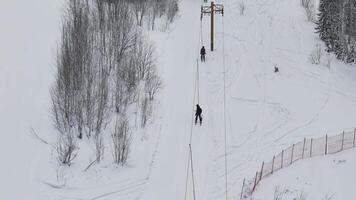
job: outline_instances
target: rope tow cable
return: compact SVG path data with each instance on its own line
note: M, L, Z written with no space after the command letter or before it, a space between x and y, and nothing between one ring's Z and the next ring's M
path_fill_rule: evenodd
M225 160L225 194L226 200L228 200L228 172L227 168L228 164L227 159L227 138L226 119L226 75L225 56L225 33L224 16L222 16L222 26L223 30L222 35L222 43L223 49L222 47L223 65L223 80L224 84L223 85L224 89L223 91L224 101L223 105L224 121L224 140L225 146L224 150L225 150L224 154ZM223 0L221 0L222 5L224 3Z
M183 199L187 200L188 186L189 175L189 171L191 171L192 177L193 196L194 200L196 200L195 182L194 177L193 163L192 150L192 138L194 119L194 113L192 116L190 131L189 147L188 156L187 168L186 179L185 194L185 198ZM197 53L198 51L196 62L196 74L194 84L195 84L194 88L193 99L193 108L195 104L196 99L199 105L200 99L200 93L199 86L200 88L199 81L199 56L200 44L203 45L202 32L202 20L200 23L200 29L198 42L198 46Z

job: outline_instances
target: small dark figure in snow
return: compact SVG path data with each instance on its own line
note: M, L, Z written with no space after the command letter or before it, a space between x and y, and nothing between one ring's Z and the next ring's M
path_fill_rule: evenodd
M207 3L207 0L204 0L204 3Z
M201 126L202 124L202 118L201 114L202 116L202 111L201 107L197 104L196 106L195 121L195 126L197 123L199 117L199 122Z
M205 62L205 57L206 51L204 46L203 46L200 51L201 59L202 62Z
M279 68L275 65L274 66L274 72L277 73L279 72Z

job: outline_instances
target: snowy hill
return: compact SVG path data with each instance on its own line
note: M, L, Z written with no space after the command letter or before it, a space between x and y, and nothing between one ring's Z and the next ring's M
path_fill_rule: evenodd
M0 8L0 100L0 133L2 137L0 141L0 154L1 158L0 171L0 199L16 199L20 200L29 199L36 199L37 190L42 183L39 179L37 172L42 170L45 164L39 161L40 153L48 150L34 139L30 133L31 126L39 132L46 136L51 137L50 131L53 131L52 124L49 113L49 109L50 101L48 89L53 77L53 57L57 39L59 38L59 18L62 11L61 9L62 1L45 1L41 0L27 1L14 0L16 1L0 1Z
M323 135L327 132L355 126L356 110L356 66L346 65L333 59L330 70L326 67L327 57L323 56L321 65L310 64L309 57L319 40L312 23L308 22L299 0L257 0L245 1L247 11L241 16L238 10L240 1L234 0L217 1L225 6L224 17L216 15L216 30L215 52L207 51L207 63L199 63L199 84L197 84L197 62L201 41L208 48L210 20L206 15L200 23L200 0L180 0L180 15L169 32L147 32L148 36L155 42L158 56L159 72L163 80L164 87L158 97L158 110L153 124L143 133L136 134L133 139L131 155L127 166L119 168L112 166L96 166L84 173L80 165L61 171L55 168L53 154L50 147L39 142L29 132L31 125L40 136L52 142L54 135L49 111L50 107L49 88L53 80L53 50L59 37L59 23L62 1L40 1L22 2L18 1L2 2L0 8L0 24L3 29L0 34L0 121L1 127L0 154L2 161L0 167L0 199L32 199L36 200L83 199L135 199L150 200L183 199L187 188L187 199L193 199L191 172L187 168L190 141L192 146L196 198L211 200L225 199L224 124L223 100L224 88L223 51L226 65L227 153L228 199L239 199L242 180L253 176L262 161L270 158L273 154L303 138ZM203 126L193 126L192 116L197 102L203 107ZM275 65L279 67L280 73L273 73Z
M261 183L261 187L258 188L254 195L254 199L274 199L276 188L279 188L276 193L284 200L290 200L303 196L307 199L352 199L354 198L353 183L355 179L355 174L350 172L356 167L355 158L355 150L350 150L338 154L325 157L321 157L298 163L293 166L289 169L278 172L271 177L262 182Z

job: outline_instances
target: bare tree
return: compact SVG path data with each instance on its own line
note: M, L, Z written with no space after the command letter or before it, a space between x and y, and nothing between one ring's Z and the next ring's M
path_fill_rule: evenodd
M322 55L322 53L321 44L317 43L314 50L312 52L309 58L311 62L311 63L316 65L320 64L321 59Z
M56 79L50 91L52 100L52 114L55 126L59 133L58 140L58 155L60 161L64 163L70 163L74 157L76 142L75 138L82 138L84 134L93 141L95 148L96 164L102 160L105 147L104 134L113 116L118 115L125 116L127 107L132 104L140 107L139 96L145 86L145 92L149 95L151 100L160 87L160 81L155 68L154 48L143 37L134 24L134 15L141 26L149 4L155 1L154 11L156 15L160 15L166 0L153 0L149 1L139 0L133 0L136 10L129 9L129 0L69 0L62 24L62 36L58 48L56 61L57 69ZM144 108L147 114L151 112L151 102ZM125 143L127 150L130 143Z
M124 165L127 161L128 156L130 148L131 138L131 137L128 120L125 116L121 116L121 117L116 119L114 132L113 132L111 136L113 145L112 155L115 163L118 164Z
M149 5L147 0L131 0L131 1L133 4L133 10L135 15L136 21L138 26L142 26L143 25L143 21L144 17L145 16L148 9Z
M73 136L73 134L67 133L65 134L59 134L58 137L56 146L57 158L58 161L60 165L70 165L77 155L77 148L76 137Z
M144 97L142 102L141 103L140 108L141 106L141 128L144 128L146 125L148 121L151 116L152 112L152 104L147 97Z
M137 42L133 52L135 61L135 67L137 68L138 72L139 79L142 80L147 76L151 69L155 67L156 61L154 54L155 50L153 45L149 43L142 39L138 39Z
M161 80L156 73L151 75L147 76L145 84L145 90L149 97L149 98L151 101L155 99L154 98L157 92L162 88L162 84Z
M169 0L168 6L167 17L167 21L170 23L172 23L175 18L176 17L179 10L178 4L177 0Z

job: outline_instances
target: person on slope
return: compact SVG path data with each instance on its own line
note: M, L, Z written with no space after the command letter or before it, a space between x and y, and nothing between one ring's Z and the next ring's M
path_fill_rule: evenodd
M197 104L196 106L195 119L195 126L197 123L199 117L199 122L201 126L202 124L202 118L201 114L202 116L202 111L201 107Z
M279 67L278 69L277 65L274 65L274 72L277 73L279 72Z
M205 57L206 51L204 46L203 45L200 51L201 59L202 62L205 62Z

